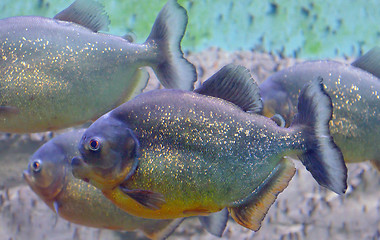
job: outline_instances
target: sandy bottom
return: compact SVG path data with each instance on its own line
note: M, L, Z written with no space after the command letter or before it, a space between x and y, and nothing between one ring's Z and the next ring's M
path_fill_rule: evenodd
M348 181L349 185L347 193L343 196L339 196L319 186L316 182L300 163L296 161L297 172L287 188L279 196L262 223L261 229L256 233L236 224L231 218L222 239L279 239L283 240L298 239L334 239L338 240L359 239L380 239L380 176L368 162L348 165L349 173ZM9 240L28 239L32 240L57 239L93 240L98 239L146 239L140 232L124 233L101 229L89 228L70 223L63 219L56 216L30 189L22 179L22 171L26 169L29 156L41 145L56 134L50 133L24 135L0 134L0 240ZM282 59L276 56L250 52L241 52L229 53L214 49L210 49L201 53L192 55L187 58L196 65L200 81L204 81L224 65L229 63L242 64L253 72L258 81L265 79L272 73L294 64L298 60L290 59ZM219 239L204 231L196 217L184 221L169 239ZM159 84L152 73L152 78L146 90L158 88Z

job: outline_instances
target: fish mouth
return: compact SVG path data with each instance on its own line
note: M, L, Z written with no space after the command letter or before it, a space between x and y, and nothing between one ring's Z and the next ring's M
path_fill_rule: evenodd
M33 181L31 176L28 171L29 170L24 170L22 174L23 175L23 179L30 185L31 185Z
M93 170L81 157L77 156L76 156L71 159L71 163L72 173L74 177L79 179L87 183L90 183L91 176L93 176L92 170Z
M71 159L71 167L73 176L83 181L92 185L101 190L108 189L112 189L117 185L120 183L116 181L116 184L114 178L110 179L107 178L106 174L103 173L105 172L109 172L108 168L107 170L106 170L95 167L93 167L85 162L83 158L80 156L76 156Z
M77 156L76 156L72 158L70 164L71 164L72 172L73 176L84 181L89 182L88 176L88 166L81 157Z
M23 177L24 179L32 190L41 198L45 201L46 200L55 200L57 196L61 193L63 186L61 183L62 179L59 180L61 181L55 181L52 183L48 185L50 186L44 187L40 186L36 180L28 171L29 170L24 170L23 173ZM63 179L66 178L64 174Z

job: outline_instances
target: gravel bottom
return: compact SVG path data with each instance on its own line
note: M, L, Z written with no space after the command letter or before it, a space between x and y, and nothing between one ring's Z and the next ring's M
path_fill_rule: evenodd
M341 197L319 186L308 171L296 160L297 172L286 189L279 196L262 223L261 229L256 233L236 224L231 218L221 239L279 239L283 240L298 239L380 239L380 195L379 191L380 179L378 172L367 162L348 165L349 172L348 181L349 187L347 193ZM89 228L74 224L56 216L32 191L22 179L22 171L26 169L29 156L40 146L60 132L22 135L14 134L0 134L0 240L9 240L28 239L32 240L57 239L93 240L98 239L147 239L139 232L125 233L102 229ZM263 53L256 53L248 51L236 52L226 52L212 48L200 53L191 54L187 57L197 68L199 81L196 85L205 80L226 64L231 63L240 64L251 70L257 81L264 80L274 72L290 66L301 60L291 59L285 59ZM182 223L168 239L220 239L204 231L197 218L189 218ZM152 73L151 79L145 91L161 87Z

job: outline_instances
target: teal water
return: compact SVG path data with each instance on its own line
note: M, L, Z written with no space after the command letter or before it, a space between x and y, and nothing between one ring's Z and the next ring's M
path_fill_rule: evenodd
M188 28L183 41L183 49L197 52L209 47L217 47L227 51L246 50L257 50L279 54L285 57L315 58L329 58L349 56L357 56L380 44L380 30L378 26L380 19L377 0L349 0L323 1L302 0L279 1L244 0L237 1L227 0L182 0L178 2L188 10L189 18ZM148 35L153 22L157 14L166 1L162 0L113 0L109 1L101 0L111 20L110 33L114 34L123 35L127 32L133 32L137 37L137 41L142 42ZM64 0L1 0L0 5L0 18L19 15L36 15L52 17L72 2Z

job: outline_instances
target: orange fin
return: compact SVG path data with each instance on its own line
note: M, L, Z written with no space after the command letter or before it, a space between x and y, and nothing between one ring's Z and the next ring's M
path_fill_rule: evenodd
M370 161L373 166L375 167L378 172L380 172L380 160L372 160Z
M140 190L138 189L130 190L122 186L120 186L120 190L139 203L144 206L148 208L153 210L157 210L161 208L162 205L166 203L162 194L153 192L148 190Z
M276 201L277 195L281 192L287 187L289 182L293 176L295 172L295 168L293 162L287 159L282 159L278 166L276 167L259 188L255 190L254 194L251 199L244 204L236 207L232 207L228 208L231 215L234 220L241 225L254 231L258 231L261 226L261 223L268 211L271 205Z

